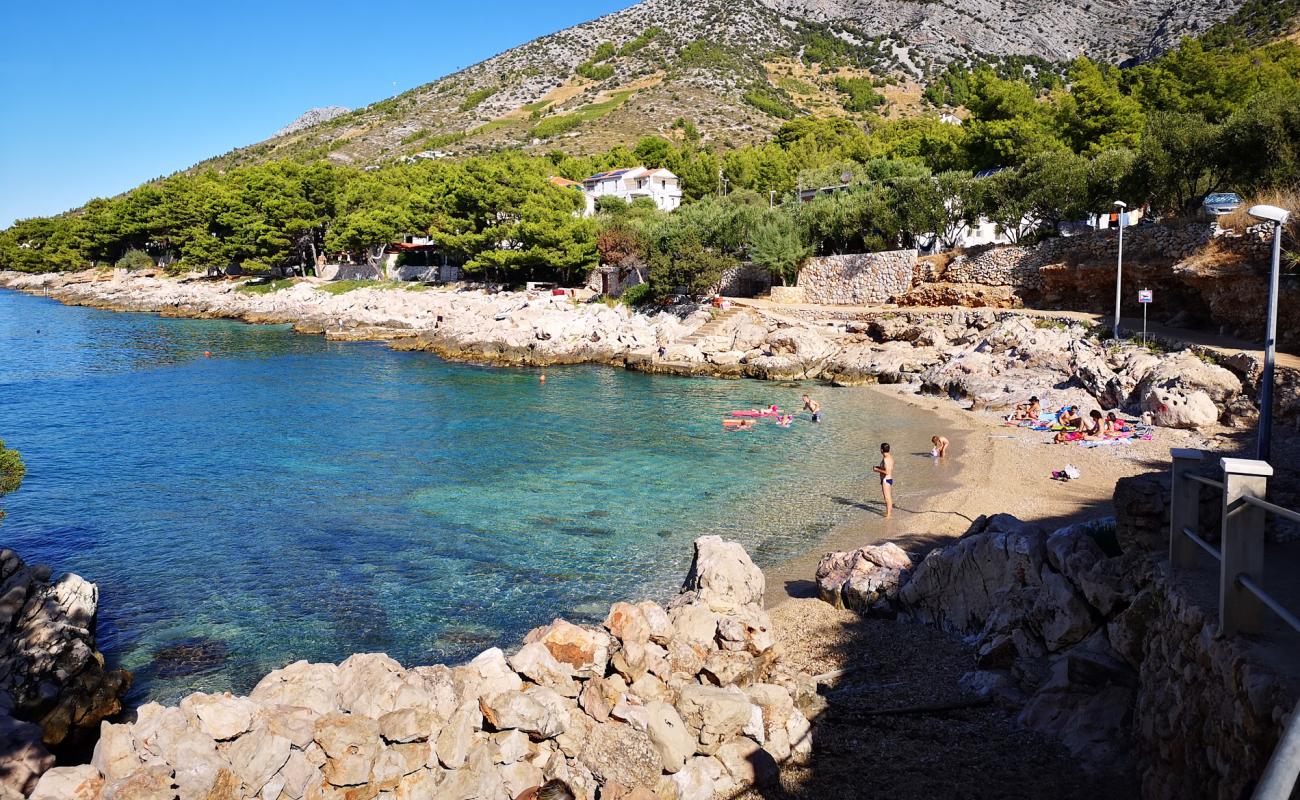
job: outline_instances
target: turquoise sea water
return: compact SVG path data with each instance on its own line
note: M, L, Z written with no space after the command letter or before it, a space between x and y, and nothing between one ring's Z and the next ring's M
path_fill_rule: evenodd
M774 403L797 408L800 386L659 377L600 367L550 368L544 387L536 372L445 363L427 354L394 352L376 344L327 342L279 327L68 308L44 299L0 291L0 438L22 451L29 473L21 490L6 499L0 542L30 560L81 574L101 587L99 643L111 661L137 673L131 701L173 700L194 689L246 691L267 671L299 658L337 662L352 652L385 651L407 664L455 662L493 645L510 646L526 630L559 614L576 619L601 618L614 598L669 597L684 573L694 537L711 532L742 541L760 563L771 563L810 548L854 503L879 497L869 474L881 438L926 443L925 415L866 391L818 389L828 421L724 434L719 423L725 411ZM900 480L899 501L927 491L926 479Z

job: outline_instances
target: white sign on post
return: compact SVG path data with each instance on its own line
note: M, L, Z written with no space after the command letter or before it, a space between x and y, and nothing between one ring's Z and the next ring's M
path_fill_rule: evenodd
M1153 291L1149 289L1143 289L1138 291L1138 302L1142 305L1143 311L1143 326L1142 341L1145 346L1147 331L1147 311L1148 307L1153 301Z

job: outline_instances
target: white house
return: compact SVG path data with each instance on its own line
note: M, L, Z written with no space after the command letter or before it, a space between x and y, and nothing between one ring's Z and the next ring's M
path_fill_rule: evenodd
M679 178L669 170L662 168L652 170L642 166L602 172L584 179L581 183L581 189L586 199L587 207L586 216L595 214L596 201L602 197L617 197L629 203L641 198L650 198L660 210L671 212L680 206L682 197Z

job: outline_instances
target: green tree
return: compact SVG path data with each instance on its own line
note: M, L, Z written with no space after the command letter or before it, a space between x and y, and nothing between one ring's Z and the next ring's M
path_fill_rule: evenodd
M777 211L763 214L749 232L748 255L754 263L767 269L773 275L779 277L783 285L792 285L797 279L799 270L803 263L812 253L812 248L804 241L801 229L790 215Z
M0 440L0 498L18 489L25 475L25 467L18 451L6 448L3 440ZM4 510L0 508L0 521L5 517Z
M1137 147L1143 124L1143 113L1140 104L1120 91L1117 71L1112 69L1103 70L1099 65L1081 56L1069 68L1070 89L1056 97L1056 123L1061 139L1068 143L1075 152L1092 155L1108 149Z

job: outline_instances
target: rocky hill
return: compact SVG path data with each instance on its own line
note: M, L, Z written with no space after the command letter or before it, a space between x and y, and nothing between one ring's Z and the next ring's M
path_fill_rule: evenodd
M327 121L348 112L350 109L340 106L328 106L326 107L312 108L302 114L289 124L276 132L272 137L282 137Z
M594 151L650 134L677 135L674 123L684 116L708 139L737 144L763 137L786 119L798 113L849 114L835 86L836 78L869 77L888 102L878 112L897 114L918 111L925 77L951 61L1021 56L1059 62L1083 54L1113 63L1148 56L1235 13L1244 0L1024 0L1016 4L992 0L645 0L624 10L537 39L458 72L386 100L301 127L293 124L267 141L226 154L208 165L223 166L278 157L325 157L340 163L368 164L395 157L436 157L516 146L545 150Z

